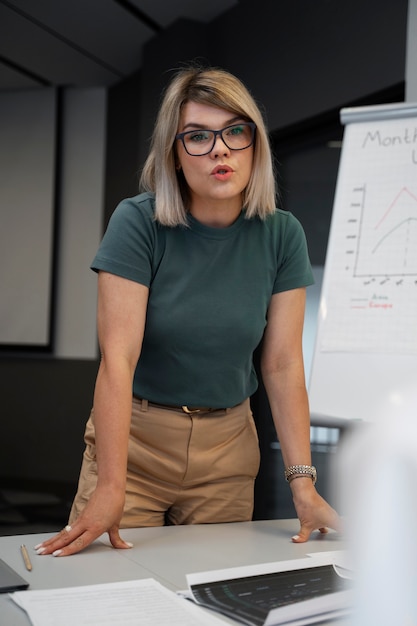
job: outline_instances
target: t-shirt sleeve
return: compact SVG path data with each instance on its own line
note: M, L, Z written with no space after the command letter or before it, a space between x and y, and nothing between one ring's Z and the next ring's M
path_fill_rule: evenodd
M314 283L314 279L309 258L306 237L302 225L292 213L285 213L285 224L281 231L278 269L272 293L277 293L301 287L305 287Z
M97 272L101 270L135 281L146 286L150 286L152 274L152 263L155 238L155 223L153 219L153 213L151 204L149 200L139 201L135 199L126 199L121 202L113 213L101 243L90 267Z

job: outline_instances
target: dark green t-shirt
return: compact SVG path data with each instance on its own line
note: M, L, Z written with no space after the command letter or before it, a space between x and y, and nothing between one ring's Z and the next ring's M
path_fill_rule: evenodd
M154 221L154 195L146 193L123 201L115 210L92 266L95 271L103 270L133 280L150 288L143 346L134 379L134 395L162 404L216 407L221 408L237 405L256 390L257 382L252 362L252 355L263 335L268 307L272 294L312 284L313 280L304 233L300 224L292 214L279 210L265 220L245 218L244 213L228 228L214 228L205 226L189 215L189 227L164 227Z

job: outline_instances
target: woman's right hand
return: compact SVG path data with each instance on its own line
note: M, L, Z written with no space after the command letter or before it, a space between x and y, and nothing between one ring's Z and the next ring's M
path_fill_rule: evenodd
M132 544L126 542L120 537L119 530L120 521L123 513L124 497L124 491L119 489L113 490L108 487L101 488L97 487L85 508L73 524L67 526L53 537L35 546L35 550L39 555L68 556L79 552L89 545L103 533L107 532L112 546L118 549L126 549L131 548Z
M125 549L133 546L120 538L119 529L124 507L128 444L132 404L132 383L134 371L139 358L145 323L149 289L145 286L127 279L101 271L98 280L98 329L101 357L94 395L94 424L98 483L84 509L76 520L56 535L35 547L38 554L60 556L67 556L77 553L89 545L102 534L108 532L112 547Z

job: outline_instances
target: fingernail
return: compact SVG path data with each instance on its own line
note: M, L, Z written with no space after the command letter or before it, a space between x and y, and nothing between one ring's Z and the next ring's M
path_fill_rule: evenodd
M62 551L61 549L57 550L52 553L52 556L56 557L60 555Z
M133 543L129 542L125 542L126 544L127 545L131 548L133 548Z
M300 539L300 536L298 535L296 535L291 538L296 541Z
M46 548L41 547L37 549L36 552L39 556L40 555L44 553Z
M42 545L42 543L38 543L40 544L35 545L33 549L35 550L39 549Z

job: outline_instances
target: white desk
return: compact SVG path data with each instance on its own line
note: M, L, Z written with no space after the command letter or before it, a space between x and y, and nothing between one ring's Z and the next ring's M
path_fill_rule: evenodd
M307 544L292 544L291 538L299 529L298 520L268 520L253 522L223 524L176 526L124 530L120 532L124 539L133 543L135 548L127 550L115 550L110 547L105 534L92 545L79 554L69 557L37 556L32 547L51 534L23 535L0 537L0 557L5 561L30 583L30 589L47 589L153 577L171 590L185 589L187 573L284 560L302 558L308 553L343 549L344 545L339 535L332 532L326 535L315 533ZM24 612L14 604L7 594L0 594L0 622L2 626L28 626L30 622ZM20 551L21 543L27 545L34 569L30 572L26 571ZM225 623L232 623L224 618Z

